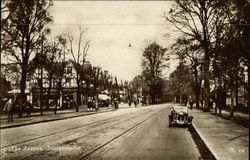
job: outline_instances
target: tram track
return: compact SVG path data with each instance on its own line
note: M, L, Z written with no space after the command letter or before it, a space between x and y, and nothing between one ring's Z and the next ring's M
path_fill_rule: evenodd
M8 145L3 146L2 145L0 149L9 148L7 147L15 146L26 143L30 142L44 138L57 135L58 134L64 133L70 131L80 129L80 128L89 126L93 125L97 125L104 124L111 120L114 120L118 118L121 118L130 114L135 114L139 112L134 112L132 113L128 113L121 115L116 116L109 118L99 121L86 124L80 126L72 127L74 128L69 128L65 130L56 132L37 137L24 141ZM151 112L149 111L151 110L147 111L147 112Z
M138 123L137 123L131 127L120 134L116 136L107 142L98 147L93 150L92 150L87 154L81 158L79 159L84 159L88 157L90 155L102 148L106 146L107 145L120 137L138 126L147 120L151 118L161 111L162 109L156 113L151 114L148 118L148 116ZM153 111L151 110L146 110L146 111L141 113L137 112L131 113L134 114L136 114L128 117L127 117L121 121L116 121L118 122L113 121L111 121L116 123L112 123L112 126L115 126L128 121L129 120L133 119L134 121L136 118L140 119L140 117L138 117L138 114L142 116L143 115L149 115L147 114ZM32 159L32 157L41 155L42 153L46 153L46 151L40 151L42 152L37 152L28 156L22 158L20 159L25 160ZM104 124L111 125L107 123L109 122L108 120L113 120L116 118L120 118L129 114L132 115L129 113L127 114L122 115L114 117L113 117L109 119L104 123L102 124ZM104 130L107 129L107 126L101 126L103 127L97 129L95 128L91 128L95 131L93 132L99 132ZM87 133L84 135L76 138L78 139L87 138L89 135ZM94 123L96 124L91 124L94 125L99 125L103 123ZM76 141L76 139L75 139L71 141Z
M27 139L20 142L16 141L18 143L12 143L1 147L1 152L8 156L5 158L10 159L20 159L24 160L37 159L43 159L48 155L56 157L64 153L59 151L53 151L53 148L62 147L69 147L73 146L82 148L78 152L73 154L74 159L86 159L93 154L103 148L124 135L129 135L125 133L127 133L140 125L149 119L153 117L163 110L166 107L157 109L153 108L146 108L141 110L137 110L127 113L118 112L118 115L113 113L112 117L103 117L103 119L96 117L90 118L91 122L86 121L85 124L80 124L76 126L68 126L66 129L58 131L53 131L47 134L46 133L38 137L31 137ZM17 148L21 148L21 151L16 151L8 152L9 147L13 146L17 146ZM26 147L35 148L43 148L42 150L28 151L22 149ZM52 150L51 150L46 147L52 147ZM98 140L94 140L97 136ZM96 143L92 143L93 139ZM72 156L70 153L69 155L71 158ZM109 135L108 137L105 135ZM102 138L104 135L104 139Z
M160 112L163 110L161 108L161 110L155 113L144 119L138 123L137 123L123 132L118 135L105 143L96 148L89 152L79 159L80 160L85 160L89 158L90 156L98 151L111 143L117 139L121 137L127 133L140 125L150 119L155 116Z

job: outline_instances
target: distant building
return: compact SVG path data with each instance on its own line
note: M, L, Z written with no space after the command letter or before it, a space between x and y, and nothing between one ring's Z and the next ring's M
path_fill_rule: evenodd
M45 101L47 95L48 95L49 84L48 73L44 68L37 68L31 76L30 74L27 78L26 84L26 88L25 92L27 97L27 100L29 100L33 103L37 103L40 104L40 98L41 92L40 88L41 78L42 76L42 84L43 88L42 92L43 98ZM65 101L67 100L76 101L77 88L77 84L75 79L76 75L76 73L71 63L69 63L66 68L66 71L62 81L63 86L61 96L59 99L59 103L61 107ZM15 99L20 93L20 77L21 79L20 67L15 63L10 63L6 64L2 64L1 67L1 73L2 77L5 77L7 81L11 82L11 86L12 90L10 92L9 90L9 95L13 96ZM52 79L50 95L50 100L49 98L50 103L55 103L55 101L58 97L58 87L56 77L53 77ZM82 102L83 104L85 98L82 94L81 97ZM80 91L83 92L84 88ZM86 84L84 87L85 87L86 90Z

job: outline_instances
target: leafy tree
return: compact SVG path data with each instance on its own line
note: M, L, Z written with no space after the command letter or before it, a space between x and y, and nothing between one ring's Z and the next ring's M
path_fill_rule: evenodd
M134 77L130 84L131 85L131 89L130 93L131 97L133 95L137 95L138 98L140 95L140 89L141 89L143 88L144 78L142 75L138 75Z
M209 105L210 97L209 99L210 92L209 75L209 71L210 61L214 47L215 34L214 33L216 25L214 24L224 23L225 19L224 9L223 7L224 3L220 1L200 0L195 1L181 0L175 0L176 4L170 11L170 16L165 15L166 20L172 24L185 36L190 40L188 41L193 41L201 47L202 51L198 53L203 53L204 77L204 84L205 100L206 106L205 110L209 110Z
M52 18L48 12L48 8L52 5L51 1L43 0L32 0L28 1L24 0L10 0L7 7L10 14L8 19L5 24L6 25L5 34L12 39L13 39L13 43L14 49L10 51L3 53L8 57L14 60L20 66L21 70L21 78L20 82L21 94L20 92L21 98L21 103L23 103L25 99L25 92L27 75L31 69L30 62L34 54L35 54L34 49L40 46L41 42L45 37L46 34L50 31L47 25L52 22ZM22 116L22 108L21 112L20 116ZM13 7L10 6L17 6Z
M12 46L11 48L13 41L14 43L15 37L11 37L6 34L8 32L9 24L8 26L8 21L11 15L16 11L17 5L17 3L14 3L8 0L2 0L1 3L1 49L1 53L4 52L8 52L13 50ZM1 61L1 56L0 59Z
M196 44L198 43L195 43L184 37L181 37L177 39L176 43L173 44L170 49L171 49L171 53L178 56L178 57L181 61L182 66L183 65L185 64L190 66L190 73L194 76L190 76L192 77L192 85L193 92L195 95L195 99L196 107L199 108L200 106L201 95L202 87L203 70L202 59L202 54L198 52L200 52L202 51L199 45ZM187 81L188 83L190 82L188 81Z
M190 1L184 0L176 0L176 4L170 11L170 16L165 15L166 20L175 26L182 34L180 39L185 39L189 46L189 49L197 54L202 55L203 59L202 63L203 67L204 87L206 110L209 110L210 88L210 82L213 78L212 71L217 69L210 70L212 65L215 69L217 64L221 65L220 72L226 73L229 68L232 72L234 70L234 76L237 75L239 67L238 66L247 61L246 55L246 29L247 20L249 20L249 2L245 0L236 1L238 0L229 1L231 0L221 1L217 0L213 1L205 0ZM214 80L218 85L219 92L223 92L222 86L223 74L214 74L218 76ZM227 65L228 67L223 67L223 59L230 59L233 65ZM237 81L239 80L236 76L234 84L236 96L237 98ZM232 57L228 57L224 54L226 50L231 51L230 55L235 55ZM222 93L217 94L222 96ZM198 48L199 52L196 52ZM238 68L237 70L233 69ZM234 49L238 48L238 50Z
M185 64L181 61L174 72L171 73L169 79L171 85L170 87L172 91L173 92L177 102L183 102L188 100L189 96L192 96L192 76L188 67L184 65Z
M216 24L215 37L215 49L213 55L213 76L216 83L217 91L216 104L219 108L219 113L221 113L221 109L226 106L226 92L230 91L231 98L230 115L231 119L233 117L234 107L234 97L236 100L236 107L238 104L238 90L240 85L245 85L245 82L243 82L244 70L244 66L249 66L249 60L247 57L247 45L246 30L249 19L248 12L250 8L250 3L244 0L238 1L234 0L232 1L225 1L223 6L225 13L226 19L228 23L220 24Z
M166 48L164 48L155 42L152 42L144 49L143 54L142 65L143 69L143 73L142 73L145 78L145 81L149 87L149 90L151 101L154 105L156 102L157 95L159 98L159 89L160 89L159 85L163 84L161 82L162 71L166 66L165 62L168 60L168 57L166 57Z

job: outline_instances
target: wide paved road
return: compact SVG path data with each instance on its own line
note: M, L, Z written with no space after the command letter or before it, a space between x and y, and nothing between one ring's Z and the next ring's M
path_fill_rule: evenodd
M115 111L57 121L1 130L1 158L4 159L108 159L161 159L191 159L189 160L199 159L200 156L197 148L187 128L179 127L168 128L168 119L169 109L173 104L159 105L135 108L128 108L120 109Z

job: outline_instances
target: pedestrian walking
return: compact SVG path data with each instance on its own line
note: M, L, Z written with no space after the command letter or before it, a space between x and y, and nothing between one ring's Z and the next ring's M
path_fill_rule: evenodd
M9 99L6 103L4 109L4 111L7 111L8 117L8 122L11 121L12 123L13 119L13 103L12 99Z
M25 101L27 102L24 104L25 109L27 113L27 117L30 116L32 107L31 103L29 101Z
M92 111L93 107L93 102L91 98L89 96L88 101L88 111Z
M117 109L118 107L118 99L116 98L114 98L114 108Z
M137 100L134 100L134 105L136 108L137 104Z
M187 100L185 100L184 103L185 106L187 106Z
M128 102L130 108L131 106L131 100L129 98Z
M193 102L192 100L189 102L190 106L191 111L193 108Z

